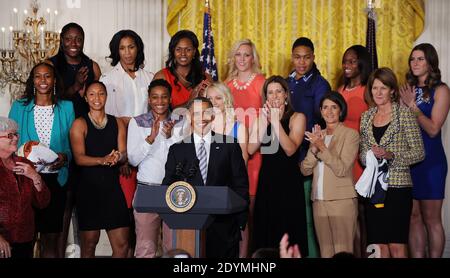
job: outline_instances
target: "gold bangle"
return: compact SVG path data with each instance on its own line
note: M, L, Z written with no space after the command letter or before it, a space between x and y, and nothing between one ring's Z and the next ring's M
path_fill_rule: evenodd
M149 145L152 145L154 142L154 138L151 142L149 139L149 137L146 137L145 140Z
M421 113L422 115L422 111L420 111L420 110L417 106L416 109L410 108L412 109L410 109L412 113L413 111L414 116L416 116L416 118L420 116Z

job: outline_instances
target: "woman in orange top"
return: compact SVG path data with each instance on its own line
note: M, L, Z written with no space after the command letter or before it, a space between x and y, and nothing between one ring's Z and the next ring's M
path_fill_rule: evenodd
M259 111L263 104L262 89L265 79L264 75L261 72L261 67L258 54L255 46L251 40L247 39L243 39L236 42L231 49L228 56L228 74L225 82L230 89L234 100L235 113L238 121L244 124L250 134L250 128L254 120L258 117ZM252 221L254 204L262 158L259 151L249 157L248 164L250 206L248 226L243 232L240 247L240 257L248 257L249 239L249 231L252 235Z
M361 115L369 108L364 99L364 94L368 78L371 72L371 65L369 53L365 47L360 45L353 45L345 51L342 62L344 85L339 88L338 92L342 94L347 104L348 109L348 113L343 125L359 131ZM363 171L359 161L356 161L353 173L355 182L359 179Z
M366 48L360 45L353 45L345 51L342 62L343 74L343 81L344 85L339 88L338 91L344 98L347 104L348 110L344 125L353 129L359 132L360 122L362 113L368 109L368 106L364 99L364 94L368 78L371 72L371 65L370 56ZM354 252L357 257L363 257L365 254L366 238L366 234L364 214L364 208L361 203L358 207L359 214L358 219L358 224L359 228L355 234ZM363 169L358 159L356 159L353 171L354 183L357 182L363 171Z
M164 79L169 82L172 88L172 92L171 105L172 109L185 105L188 101L204 91L204 90L212 81L211 76L205 73L200 62L200 54L198 50L199 44L197 37L191 30L180 30L172 37L169 43L169 56L166 62L166 67L157 72L153 79Z

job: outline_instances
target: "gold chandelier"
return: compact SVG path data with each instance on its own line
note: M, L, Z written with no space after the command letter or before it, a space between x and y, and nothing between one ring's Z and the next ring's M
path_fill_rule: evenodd
M4 27L0 28L2 37L1 42L0 59L1 63L0 80L0 89L4 92L9 91L12 101L20 97L24 91L26 81L33 66L43 61L56 54L58 50L60 39L60 33L56 29L56 17L58 13L55 9L54 16L50 13L50 9L47 9L47 15L42 14L38 15L40 5L37 0L32 0L30 4L31 12L31 16L28 16L28 11L24 9L24 21L19 20L20 15L18 9L13 8L13 26L9 26L9 31ZM20 23L24 24L21 27Z

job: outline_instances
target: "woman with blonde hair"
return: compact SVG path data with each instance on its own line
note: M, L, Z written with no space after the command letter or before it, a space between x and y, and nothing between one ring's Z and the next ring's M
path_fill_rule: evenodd
M265 81L264 75L261 72L261 67L257 50L255 44L249 39L243 39L236 42L231 49L228 56L228 73L225 82L230 89L234 100L234 105L236 116L238 121L244 124L246 128L250 130L253 122L259 115L259 110L263 107L262 87ZM258 181L259 170L261 166L262 157L259 151L249 157L248 166L250 202L249 223L248 225L250 230L252 229L252 218L255 198ZM248 244L249 240L244 236L241 246L240 257L248 257Z
M236 120L233 105L233 98L229 89L223 82L215 82L206 89L206 97L212 102L215 112L215 117L212 126L212 130L217 133L227 135L236 138L241 148L244 161L247 165L248 157L247 147L248 141L248 130L243 124Z

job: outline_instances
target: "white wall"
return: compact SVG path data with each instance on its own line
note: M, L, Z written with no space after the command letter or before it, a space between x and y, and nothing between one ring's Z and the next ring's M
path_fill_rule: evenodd
M143 40L145 47L146 69L155 72L162 68L166 58L168 42L170 38L166 31L165 22L167 10L167 0L39 0L40 6L40 14L45 12L48 7L52 10L58 9L59 14L57 20L57 28L60 29L69 22L75 22L81 25L85 32L85 41L84 52L100 65L102 72L108 71L111 67L105 57L109 56L109 43L114 33L122 29L131 29L138 33ZM22 15L25 8L31 15L30 0L0 0L0 27L9 27L12 23L13 8L17 8ZM10 106L10 99L7 91L3 89L0 93L0 116L6 116Z
M102 72L108 71L111 67L105 57L109 55L109 43L114 33L122 29L132 29L140 35L145 45L146 69L155 72L162 68L167 55L167 49L170 38L166 30L165 21L167 10L167 0L39 0L40 6L40 15L49 7L52 11L57 9L59 13L57 20L57 29L61 29L66 23L75 22L81 25L85 32L85 39L84 52L100 65ZM21 14L25 8L30 12L30 0L0 0L0 27L8 27L12 24L12 8L18 8ZM106 235L103 231L98 245L96 254L100 256L111 256L111 249ZM0 116L7 116L10 105L9 93L2 90L0 94ZM67 243L72 244L74 239L72 229Z
M448 14L450 10L450 1L446 0L426 0L426 5L425 9L426 13L424 33L417 40L416 44L424 42L430 43L434 45L439 55L439 65L442 76L442 80L450 85L450 18ZM447 176L446 199L444 200L443 209L443 222L447 240L446 248L444 252L444 257L450 257L450 188L449 190L450 178L448 174ZM442 137L447 159L450 163L450 122L447 118L443 128L443 135Z

